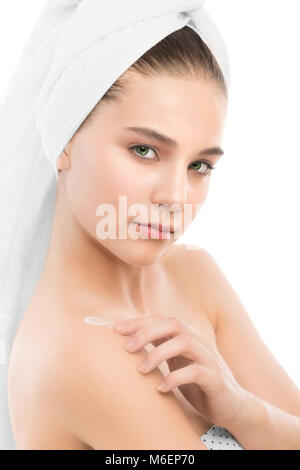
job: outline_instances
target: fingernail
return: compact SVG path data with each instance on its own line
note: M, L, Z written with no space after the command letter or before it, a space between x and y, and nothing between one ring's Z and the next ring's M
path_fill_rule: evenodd
M127 321L117 321L119 322L115 322L114 327L117 331L124 332L128 331L132 328L128 323Z
M161 391L165 391L167 388L167 384L164 382L160 384L157 388L157 390Z
M129 328L127 327L126 326L122 324L117 324L119 325L115 325L115 329L118 331L122 332L127 331L125 330Z
M146 361L142 363L138 368L139 371L142 372L146 372L148 368L149 365Z
M136 339L132 338L125 346L126 349L129 350L133 349L135 347L136 343Z

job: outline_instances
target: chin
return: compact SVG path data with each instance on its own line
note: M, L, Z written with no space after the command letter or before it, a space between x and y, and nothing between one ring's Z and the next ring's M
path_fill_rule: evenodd
M114 255L128 264L140 267L149 267L156 264L173 243L171 240L144 239L140 238L136 240L107 240L103 245Z

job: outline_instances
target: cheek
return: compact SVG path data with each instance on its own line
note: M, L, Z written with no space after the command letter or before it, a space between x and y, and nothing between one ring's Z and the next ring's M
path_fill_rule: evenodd
M190 182L188 194L187 202L193 210L187 209L188 215L186 216L189 221L190 219L190 211L192 212L191 223L197 215L201 210L204 204L209 191L210 177L201 177L195 176L193 180ZM189 222L187 226L191 224L189 224Z
M141 194L140 193L142 186L141 181L130 159L122 156L112 154L107 156L98 164L98 169L94 172L93 179L93 186L97 188L95 192L98 196L99 203L104 202L112 204L118 215L119 205L119 200L120 196L126 197L127 206L132 202L139 202Z
M203 204L207 196L209 189L210 180L211 176L204 176L204 177L197 175L195 175L191 181L189 187L189 202L194 205L195 204Z
M68 196L73 213L85 228L92 236L96 236L96 227L101 217L96 215L97 207L102 203L110 204L115 209L116 215L116 225L118 228L119 200L119 196L127 196L127 212L131 204L138 202L142 202L145 191L145 185L139 175L130 159L110 152L101 155L95 152L90 152L83 155L75 155L72 164L72 168L67 178Z

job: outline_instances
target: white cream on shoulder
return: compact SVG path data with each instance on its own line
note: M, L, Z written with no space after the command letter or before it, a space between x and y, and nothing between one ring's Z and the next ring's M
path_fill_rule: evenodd
M99 326L103 326L105 325L110 326L112 327L114 323L112 322L108 322L104 320L100 317L96 316L89 316L84 318L84 322L88 324Z

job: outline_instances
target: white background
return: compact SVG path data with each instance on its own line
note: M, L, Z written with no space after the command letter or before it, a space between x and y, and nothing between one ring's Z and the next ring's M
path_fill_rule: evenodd
M225 0L206 0L206 7L218 25L226 41L230 56L231 68L231 87L229 101L229 110L223 143L225 152L211 178L210 192L199 217L180 239L180 243L190 243L202 246L214 257L239 296L265 343L300 389L300 377L299 358L300 308L299 291L300 251L299 206L300 198L299 131L300 85L299 56L300 33L299 24L299 0L253 0L249 1ZM4 96L5 88L21 54L23 45L44 3L42 0L0 0L0 54L1 58L0 101Z

